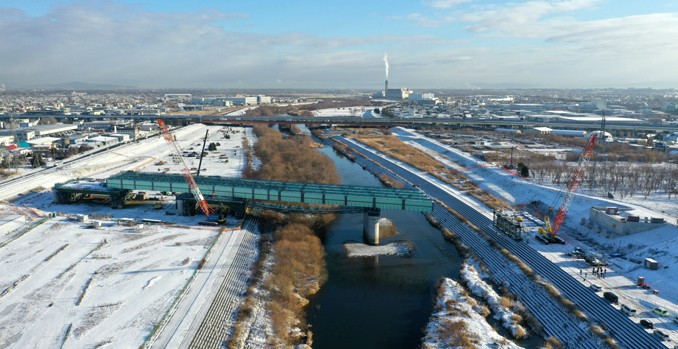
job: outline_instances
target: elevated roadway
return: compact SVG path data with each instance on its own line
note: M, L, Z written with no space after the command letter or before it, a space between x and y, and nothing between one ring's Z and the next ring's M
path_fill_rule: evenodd
M218 125L252 125L257 123L276 124L341 125L367 127L399 126L414 127L441 125L463 128L467 127L493 129L499 127L504 128L525 129L542 126L559 129L589 130L599 128L600 121L584 122L543 121L508 119L465 119L443 118L364 118L348 116L320 117L305 117L285 115L267 116L223 116L219 117L189 114L173 115L91 115L69 116L55 114L51 115L36 115L32 117L52 117L59 119L99 120L106 119L128 119L153 121L160 117L170 123L184 123L197 122ZM644 121L638 122L622 122L608 121L605 129L612 130L642 132L671 132L678 131L678 125L671 125L653 124ZM12 116L8 115L0 115L0 120L22 117L31 117L27 115Z

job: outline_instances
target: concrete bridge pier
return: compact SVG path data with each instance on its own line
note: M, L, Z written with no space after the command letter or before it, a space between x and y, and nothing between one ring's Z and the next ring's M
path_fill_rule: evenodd
M364 239L368 244L373 245L379 245L379 229L380 209L369 209L364 212L363 217L363 235Z

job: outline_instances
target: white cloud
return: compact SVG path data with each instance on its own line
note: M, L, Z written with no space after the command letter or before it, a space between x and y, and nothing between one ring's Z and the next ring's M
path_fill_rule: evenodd
M0 68L0 80L11 86L50 84L77 81L148 87L259 87L276 86L283 80L288 87L369 86L373 83L370 77L374 75L374 86L380 86L383 73L382 57L384 44L393 52L395 64L404 64L406 54L400 52L418 52L422 47L446 45L450 42L433 35L338 37L325 37L301 33L261 34L241 32L235 21L247 15L224 13L216 11L187 13L150 13L128 5L100 7L69 5L60 7L42 17L31 17L18 11L0 8Z
M450 15L436 14L432 16L422 14L422 13L415 12L402 16L394 16L390 19L399 20L403 20L407 21L414 22L420 27L425 28L433 28L442 26L442 25L458 21L458 18Z
M590 8L594 6L602 0L575 0L543 1L539 1L531 1L519 3L509 3L505 5L490 5L471 12L466 12L461 17L462 22L471 23L468 29L473 32L478 32L495 31L501 34L523 36L538 36L541 31L539 27L545 18L559 16L566 13ZM555 22L560 21L556 18Z
M667 13L594 20L579 20L571 16L576 11L596 7L597 1L533 1L488 7L470 7L460 16L441 10L411 14L408 19L420 23L424 28L411 35L322 36L311 33L294 33L264 34L243 32L245 14L208 11L185 13L150 13L132 5L110 4L93 7L89 4L64 5L41 17L31 17L17 10L0 8L0 80L9 86L46 84L76 81L150 87L213 87L252 88L277 86L310 88L325 87L380 88L383 83L383 51L389 51L390 82L393 86L412 87L463 87L466 82L473 84L510 83L523 86L578 87L641 84L648 81L669 85L678 81L678 70L674 68L678 49L678 14ZM477 31L462 37L451 34L443 24L464 22Z
M456 6L460 4L471 2L471 0L431 0L427 1L428 6L435 8L442 9L448 9Z

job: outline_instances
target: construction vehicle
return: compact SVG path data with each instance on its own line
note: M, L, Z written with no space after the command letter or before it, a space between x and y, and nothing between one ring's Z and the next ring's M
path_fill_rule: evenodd
M172 145L176 156L180 159L183 166L181 171L184 176L190 190L196 201L196 208L200 208L204 214L208 217L213 213L213 209L204 198L189 168L182 155L182 152L169 130L162 119L157 119L158 125L160 126L164 138L168 144Z
M638 276L637 281L637 286L647 290L651 288L649 284L646 282L644 277L642 276Z
M552 243L565 244L565 241L554 233L554 230L551 224L548 216L545 216L544 220L545 224L544 227L539 227L538 230L539 235L537 236L537 240L543 243L548 244Z
M548 214L545 218L545 224L544 228L540 228L538 231L544 240L549 241L546 243L556 243L565 244L564 240L556 235L562 226L567 215L568 210L574 194L581 183L585 174L586 166L592 157L594 149L599 133L594 131L591 135L579 158L577 163L572 172L565 191L563 195L563 200L555 215L552 226ZM603 115L603 126L605 119Z

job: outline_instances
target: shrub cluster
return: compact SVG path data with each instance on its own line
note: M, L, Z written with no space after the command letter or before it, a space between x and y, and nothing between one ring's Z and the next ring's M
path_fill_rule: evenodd
M311 147L312 139L307 136L297 136L293 138L283 138L280 132L261 125L254 126L254 132L259 139L254 146L255 153L262 163L261 167L252 176L261 179L310 183L339 184L340 180L333 163L331 159L316 151Z
M292 223L280 228L274 233L275 241L273 248L276 262L267 282L267 288L271 293L272 298L270 308L273 327L277 337L284 343L298 343L303 339L296 335L294 329L305 329L304 308L308 302L306 298L318 291L327 278L324 256L324 249L320 240L311 229L304 225L296 223Z
M317 292L327 277L324 248L321 241L315 233L328 225L333 219L333 215L315 215L293 214L286 216L275 212L263 211L260 216L270 218L270 223L279 226L274 233L274 242L272 248L275 263L264 285L271 297L268 307L275 336L271 340L275 346L284 346L305 343L310 345L312 334L306 328L304 308L308 303L307 297ZM254 132L258 138L253 150L262 163L259 169L249 171L249 176L261 179L284 181L331 184L339 183L339 177L332 161L311 147L312 141L308 136L296 136L292 138L283 138L282 133L264 126L254 126Z

